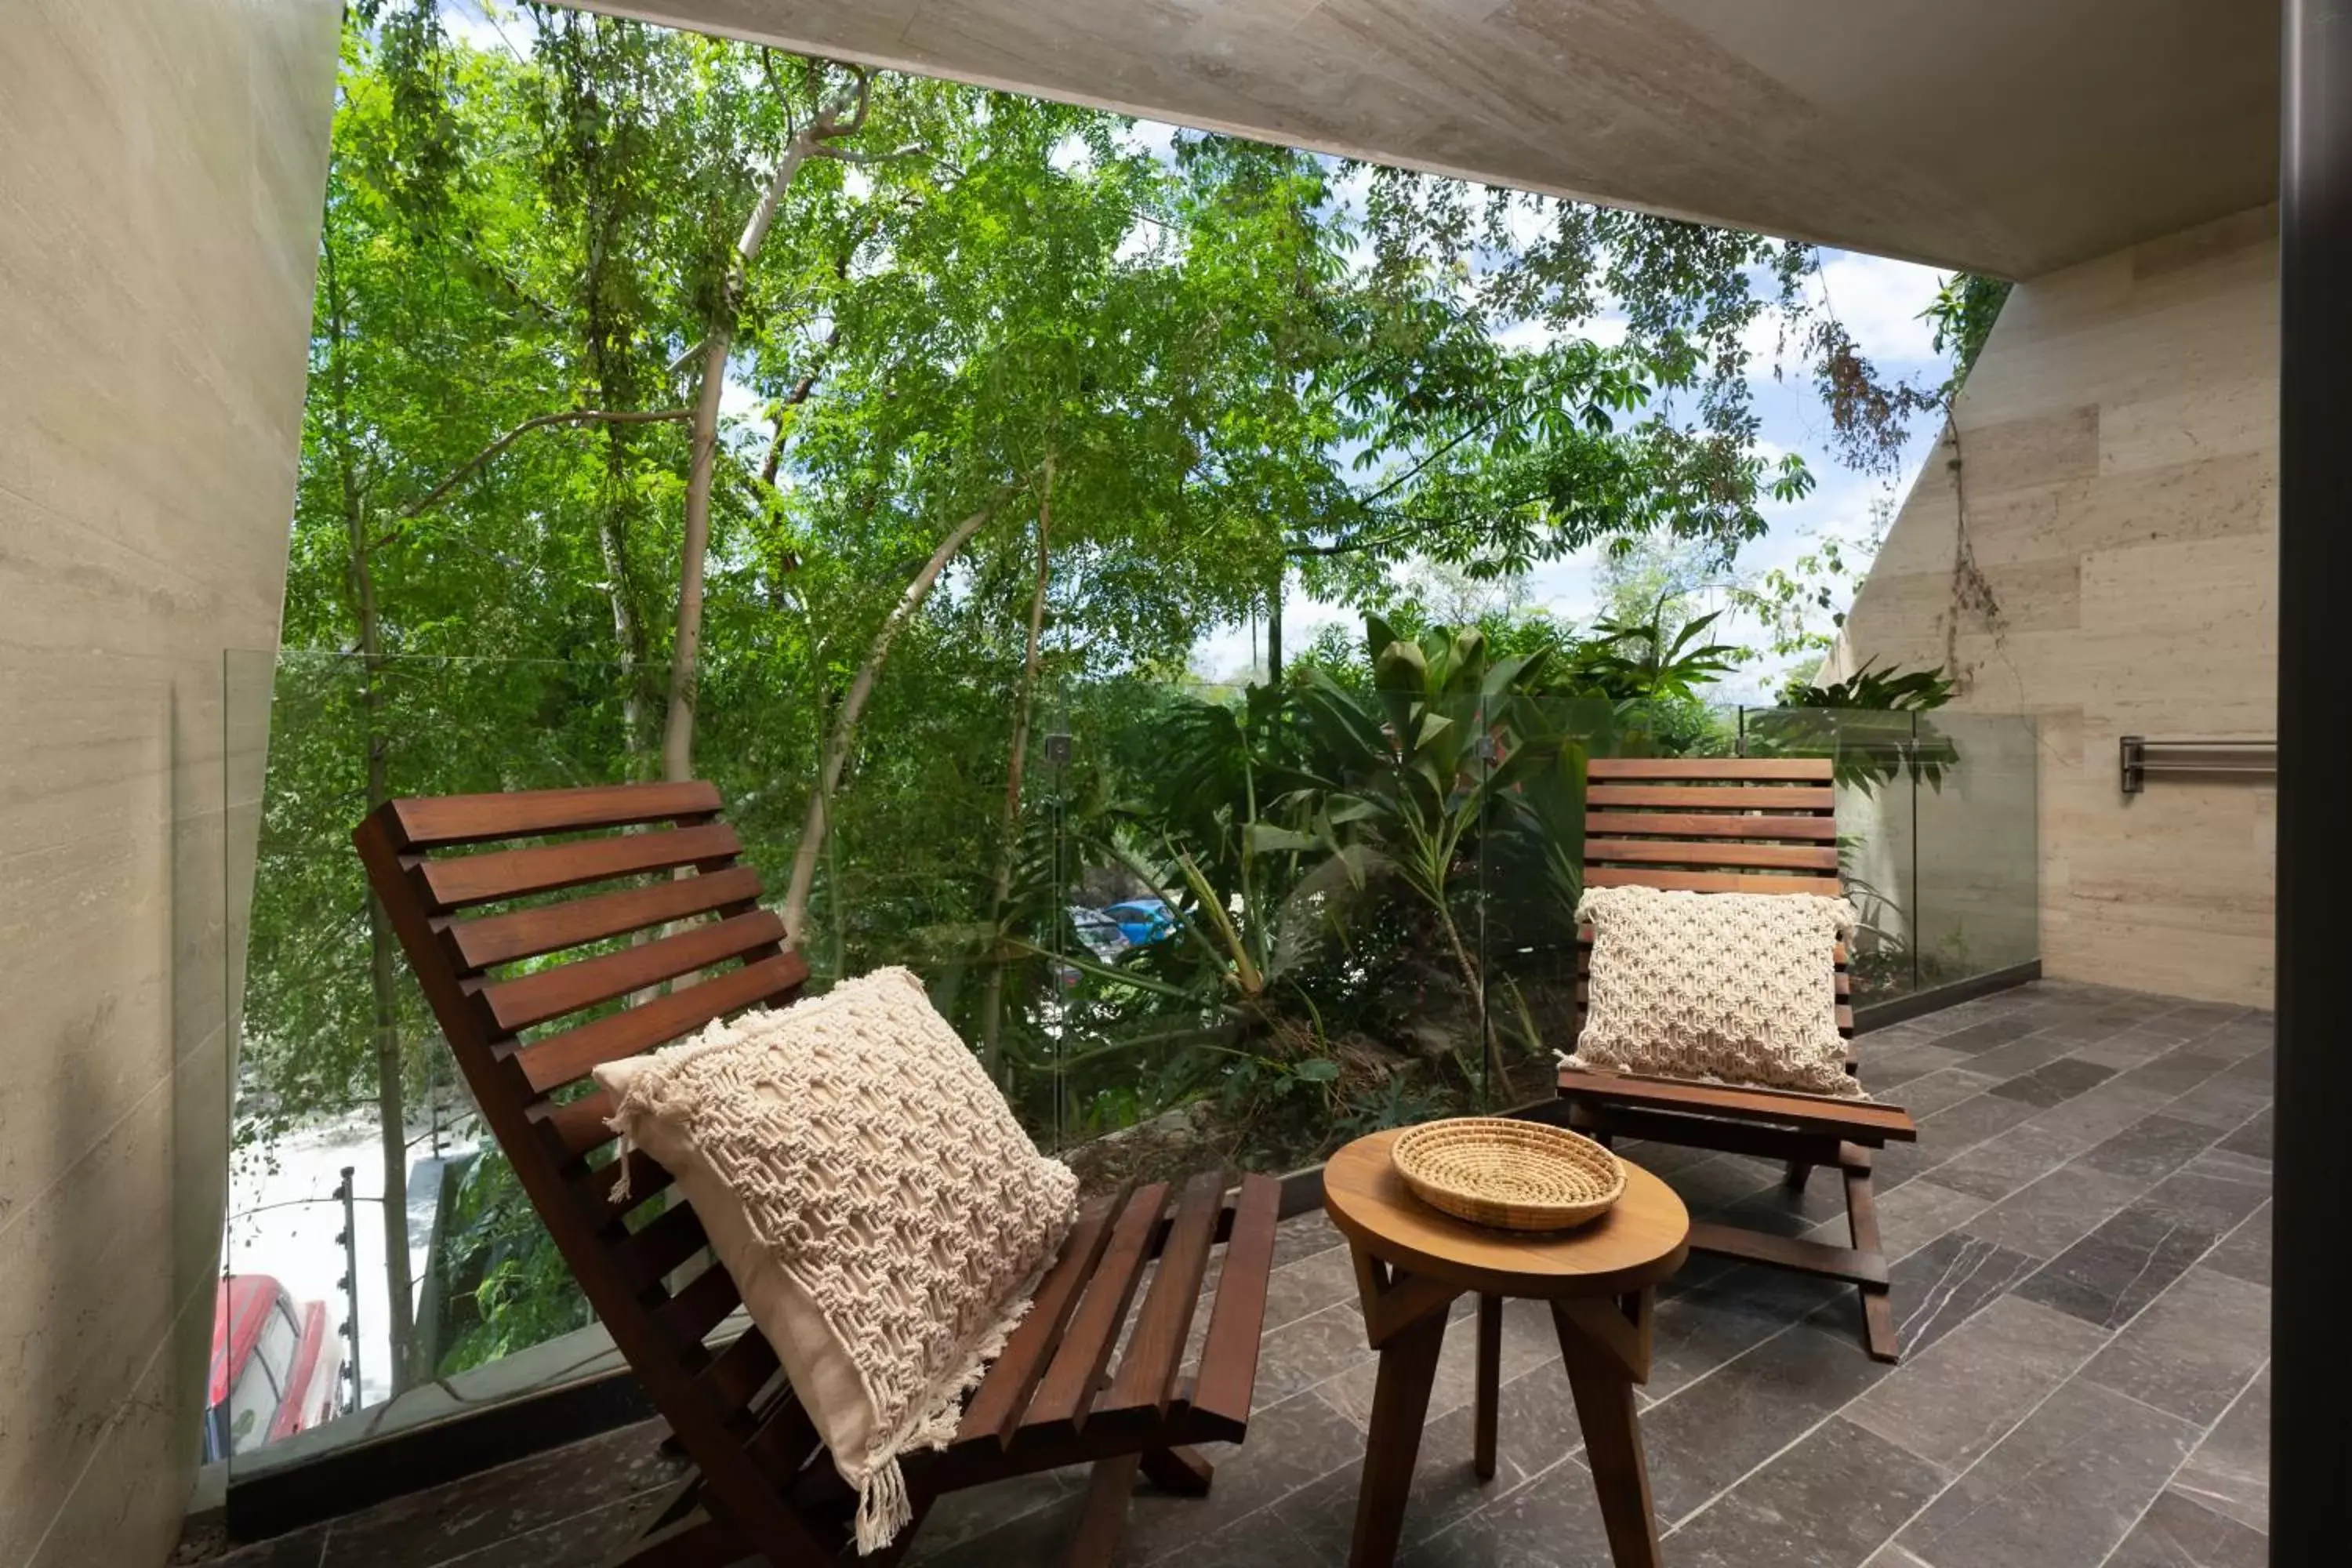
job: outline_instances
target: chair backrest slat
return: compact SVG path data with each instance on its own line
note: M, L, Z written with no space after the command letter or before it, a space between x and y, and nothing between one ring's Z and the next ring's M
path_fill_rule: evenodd
M740 852L740 844L730 826L715 823L673 829L455 856L424 862L420 869L431 896L440 907L451 910L486 902L556 891L626 876L730 858Z
M1839 859L1834 845L1761 843L1717 837L1702 839L1684 840L1614 837L1588 839L1584 849L1589 859L1632 865L1706 866L1836 872Z
M699 1374L698 1382L712 1407L732 1422L749 1411L782 1369L779 1358L762 1333L745 1333L722 1350Z
M1725 807L1716 786L1601 783L1613 775L1599 772L1602 760L1595 759L1588 795L1588 806L1680 812L1718 810ZM1825 784L1822 787L1755 785L1738 809L1786 814L1828 812L1834 807L1834 791Z
M684 929L648 942L485 986L482 998L501 1027L518 1031L651 987L781 942L785 931L781 921L772 910L759 910L719 921Z
M712 1258L698 1274L653 1310L657 1324L685 1356L694 1359L706 1336L742 1302L731 1275Z
M685 1264L708 1244L708 1237L693 1208L686 1204L671 1204L617 1244L615 1249L625 1273L635 1280L641 1289L657 1283Z
M1634 810L1612 810L1599 820L1610 835L1619 837L1714 838L1831 843L1835 839L1834 818L1811 816L1774 816L1724 813L1655 813Z
M1584 877L1589 887L1641 886L1702 892L1841 894L1832 763L1828 759L1671 758L1664 759L1595 759L1589 764ZM1838 1026L1842 1034L1852 1037L1850 954L1840 943L1834 956ZM1576 995L1580 1025L1587 994L1591 931L1580 929Z
M513 1057L529 1086L535 1093L546 1093L585 1077L594 1067L636 1054L698 1030L710 1022L765 1000L790 994L807 978L806 965L796 954L783 953L761 958L744 966L522 1047Z
M478 970L594 942L707 913L733 914L754 907L761 887L757 872L748 866L735 866L693 877L665 879L643 886L499 914L449 920L442 931L456 963L461 969Z
M389 803L388 810L399 826L403 842L415 849L436 849L481 842L705 817L717 814L722 802L715 785L700 780L677 784L636 784L406 798Z

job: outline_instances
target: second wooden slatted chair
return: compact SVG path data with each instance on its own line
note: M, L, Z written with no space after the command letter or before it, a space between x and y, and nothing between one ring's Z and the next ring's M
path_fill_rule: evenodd
M1802 1188L1815 1165L1835 1168L1843 1182L1851 1246L1840 1247L1717 1223L1693 1223L1691 1249L1848 1281L1859 1289L1864 1345L1873 1358L1893 1363L1898 1351L1872 1184L1874 1151L1917 1137L1911 1115L1895 1106L1805 1094L1562 1068L1557 1087L1570 1104L1571 1125L1604 1138L1633 1138L1785 1161L1790 1186ZM1589 766L1585 879L1591 887L1638 885L1690 891L1841 894L1831 764L1827 760L1738 759L1595 760ZM1850 1042L1853 1033L1848 952L1842 944L1835 953L1837 1027ZM1592 938L1589 928L1580 931L1578 1002L1580 1021Z
M487 1124L604 1324L698 1471L620 1560L634 1568L686 1568L758 1557L793 1567L845 1559L854 1502L758 1329L719 1332L740 1301L731 1279L712 1261L692 1208L661 1201L670 1175L643 1153L628 1153L628 1197L613 1197L609 1095L583 1082L593 1068L677 1039L749 1006L793 1000L808 973L769 910L711 785L684 783L392 801L371 814L353 836L369 874ZM1036 1470L1092 1463L1093 1479L1070 1561L1100 1565L1112 1556L1138 1472L1177 1492L1205 1493L1212 1470L1188 1446L1245 1436L1276 1220L1277 1184L1251 1176L1230 1199L1210 1173L1176 1194L1155 1184L1087 1206L1004 1352L969 1399L952 1444L903 1462L917 1521L940 1494ZM1195 1373L1184 1374L1188 1342L1201 1310L1208 1312ZM591 953L525 973L512 966L583 948ZM867 1563L893 1562L915 1536L911 1527ZM1212 1297L1202 1291L1216 1245L1226 1248Z

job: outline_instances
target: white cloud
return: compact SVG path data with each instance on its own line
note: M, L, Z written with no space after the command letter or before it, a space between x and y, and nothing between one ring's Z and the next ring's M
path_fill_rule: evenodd
M1833 312L1853 336L1865 356L1879 363L1919 363L1935 360L1932 326L1919 316L1936 298L1938 275L1932 268L1852 252L1824 253L1819 282Z
M528 58L533 50L534 36L531 28L523 21L517 7L492 0L452 0L441 9L440 23L448 35L477 50L508 50L520 58Z

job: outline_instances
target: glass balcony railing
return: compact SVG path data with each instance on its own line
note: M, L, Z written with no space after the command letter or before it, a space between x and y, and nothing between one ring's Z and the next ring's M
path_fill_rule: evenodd
M817 986L887 963L913 967L1034 1132L1094 1188L1210 1170L1292 1172L1368 1129L1539 1100L1575 1026L1574 839L1559 837L1578 806L1538 762L1570 741L1604 754L1654 746L1656 727L1585 700L1467 698L1450 739L1431 729L1418 773L1382 760L1396 722L1371 692L1324 710L1256 691L1113 679L1042 684L1022 725L1010 691L882 683L826 806L830 831L812 855L803 944ZM375 918L349 834L374 800L398 795L589 784L650 776L663 672L592 661L387 658L289 653L230 657L226 706L232 733L269 737L249 915L238 922L231 993L241 999L225 1293L283 1326L227 1374L206 1440L243 1474L611 1369L615 1361L554 1247L480 1124L391 934ZM1833 759L1845 879L1866 921L1855 963L1863 1006L2035 955L2033 732L2025 721L1767 710L1723 725L1723 749ZM715 671L701 689L696 771L715 784L773 903L792 886L829 710L817 683L754 683Z

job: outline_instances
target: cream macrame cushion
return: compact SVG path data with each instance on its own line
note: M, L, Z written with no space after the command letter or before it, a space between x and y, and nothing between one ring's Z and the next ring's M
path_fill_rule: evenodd
M1843 1067L1847 1049L1836 1028L1834 946L1854 929L1856 912L1846 900L1799 894L1694 893L1630 886L1586 889L1575 917L1593 929L1586 1016L1574 1054L1562 1058L1567 1065L1861 1099L1869 1098Z
M845 1477L861 1496L856 1531L861 1553L883 1547L911 1517L898 1456L951 1439L964 1394L1000 1350L1076 1217L1076 1181L1066 1165L1040 1155L971 1052L905 968L874 972L784 1009L754 1011L662 1051L596 1068L594 1077L618 1101L610 1126L671 1172Z

